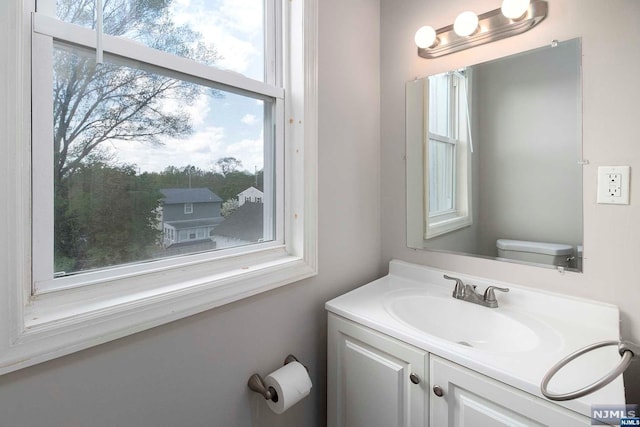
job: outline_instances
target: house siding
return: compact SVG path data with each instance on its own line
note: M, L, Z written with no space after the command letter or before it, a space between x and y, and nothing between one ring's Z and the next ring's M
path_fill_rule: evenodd
M220 212L221 204L220 202L214 202L210 203L193 203L193 213L189 214L184 214L184 203L163 205L163 220L166 222L170 221L193 220L211 218L216 218L221 216Z

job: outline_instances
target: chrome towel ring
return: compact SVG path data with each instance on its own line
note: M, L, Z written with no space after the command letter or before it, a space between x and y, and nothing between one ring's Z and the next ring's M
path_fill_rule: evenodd
M627 369L634 355L640 355L640 346L627 341L604 341L589 345L574 352L562 359L551 368L543 378L541 385L541 391L544 396L551 400L558 401L564 401L578 398L594 392L600 389L608 384ZM580 356L592 350L611 345L617 345L619 353L622 357L621 361L612 371L593 383L581 389L572 392L560 394L550 393L547 389L549 383L551 379L556 373L570 362Z

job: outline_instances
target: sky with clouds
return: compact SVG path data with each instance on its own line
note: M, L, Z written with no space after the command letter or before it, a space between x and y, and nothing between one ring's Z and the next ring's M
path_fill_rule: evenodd
M164 138L162 145L156 146L141 143L112 141L109 147L119 160L129 164L136 164L140 172L160 172L168 166L184 167L190 164L209 172L217 160L223 157L234 157L242 162L242 168L250 172L263 167L263 123L265 102L223 91L221 97L213 97L208 90L204 90L191 106L181 106L189 114L194 132L190 135L179 139ZM263 0L174 0L171 7L171 13L175 23L188 26L202 35L203 41L215 47L220 57L216 64L221 68L231 70L260 81L264 80ZM175 101L165 101L164 108L171 109Z

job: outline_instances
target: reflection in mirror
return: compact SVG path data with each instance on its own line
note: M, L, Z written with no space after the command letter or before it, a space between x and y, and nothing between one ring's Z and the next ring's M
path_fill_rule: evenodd
M471 138L469 132L469 94L470 70L462 69L430 77L422 82L428 91L428 131L424 157L426 185L425 204L425 220L424 239L430 239L462 228L472 224L471 210L470 173Z
M582 270L582 228L581 71L580 40L574 39L563 43L409 82L406 87L407 187L407 241L409 247L465 254L563 269Z

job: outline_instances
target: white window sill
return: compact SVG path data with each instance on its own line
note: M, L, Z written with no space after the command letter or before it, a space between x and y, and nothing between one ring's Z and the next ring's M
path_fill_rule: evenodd
M12 346L4 351L0 360L0 375L12 371L115 339L226 304L315 275L316 271L313 265L298 257L286 255L283 248L251 255L253 259L242 258L228 261L224 266L217 263L210 273L196 278L198 272L190 269L188 276L178 283L152 274L141 279L135 288L125 293L118 284L95 286L45 294L32 298L30 303L25 307L23 327L15 334Z
M448 219L437 221L439 222L428 221L425 227L425 240L433 238L471 225L473 222L471 216L467 215L463 215Z
M177 298L189 299L195 295L200 303L188 308L197 310L199 304L210 308L257 293L298 280L300 263L305 264L301 258L287 255L283 249L273 249L248 256L244 256L222 262L217 260L194 267L167 272L163 271L134 276L128 280L122 280L33 296L25 311L25 329L28 333L53 327L59 324L83 324L86 319L94 317L98 312L101 316L122 314L134 308L155 309L154 305L169 301L174 312ZM291 274L292 267L294 272L291 277L270 277L275 273L284 270Z

